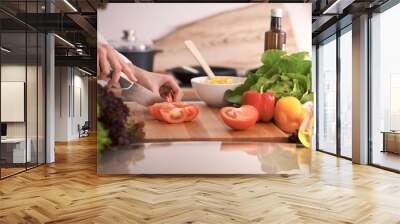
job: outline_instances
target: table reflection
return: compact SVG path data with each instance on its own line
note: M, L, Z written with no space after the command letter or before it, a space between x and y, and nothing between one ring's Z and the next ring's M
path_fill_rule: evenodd
M133 145L123 148L105 151L101 156L98 165L98 170L99 174L309 174L310 168L311 155L310 150L302 147L298 147L294 144L278 143L246 142L214 142L179 142L157 143L146 143Z

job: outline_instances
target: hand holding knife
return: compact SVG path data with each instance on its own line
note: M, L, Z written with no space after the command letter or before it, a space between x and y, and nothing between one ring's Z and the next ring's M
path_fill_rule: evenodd
M119 77L119 82L120 88L116 88L122 90L121 95L122 101L135 102L144 106L149 106L154 104L155 103L160 102L164 102L165 100L151 91L137 83L138 82L133 82L129 80L125 74L121 72L120 79ZM109 75L107 79L108 80L98 80L98 82L101 86L106 87L108 84L111 75Z

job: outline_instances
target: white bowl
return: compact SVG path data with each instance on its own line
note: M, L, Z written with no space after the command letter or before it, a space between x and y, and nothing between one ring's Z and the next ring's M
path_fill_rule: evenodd
M203 77L199 77L193 78L191 79L191 83L194 90L198 97L202 100L208 105L214 107L220 107L224 106L228 104L224 99L224 92L229 89L234 89L240 85L244 83L245 79L244 77L229 77L233 79L233 83L229 84L211 84L207 82L208 78L208 76L201 76Z

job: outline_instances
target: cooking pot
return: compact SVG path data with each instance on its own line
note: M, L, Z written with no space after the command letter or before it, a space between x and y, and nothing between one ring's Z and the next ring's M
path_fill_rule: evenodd
M190 66L192 69L189 70L195 69L199 72L197 74L186 69L182 67L176 67L169 70L175 77L175 78L179 80L181 86L191 86L191 79L197 77L203 76L207 76L207 75L201 66ZM234 68L222 67L214 66L210 66L211 70L213 71L216 76L237 76L237 72Z
M117 50L131 61L137 66L148 71L153 71L154 56L158 53L163 51L156 49L152 48L152 41L148 42L142 42L138 40L135 30L127 30L123 30L123 36L120 41L118 41L113 44Z
M119 52L129 59L133 63L137 66L145 70L149 71L153 71L154 57L156 54L162 52L161 50L153 49L149 48L144 50L136 49L130 49L129 51L122 49L118 49Z

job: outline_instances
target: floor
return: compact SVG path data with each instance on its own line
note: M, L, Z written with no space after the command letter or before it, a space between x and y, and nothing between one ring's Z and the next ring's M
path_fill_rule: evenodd
M21 172L25 170L25 168L1 168L1 176L2 178L5 177Z
M5 177L13 175L17 173L25 171L25 169L26 169L24 165L22 166L24 167L13 167L1 168L1 178L5 178ZM27 168L28 169L34 168L37 165L35 164L29 164Z
M288 176L284 175L266 176L131 176L96 176L96 143L94 138L85 138L80 141L57 145L56 163L34 169L13 177L0 181L0 223L172 223L386 223L400 223L400 175L372 167L353 165L349 161L318 152L312 152L312 174L308 177L300 175Z
M393 153L389 152L383 152L376 150L373 154L373 163L378 165L391 168L391 169L400 170L400 155L398 154Z

